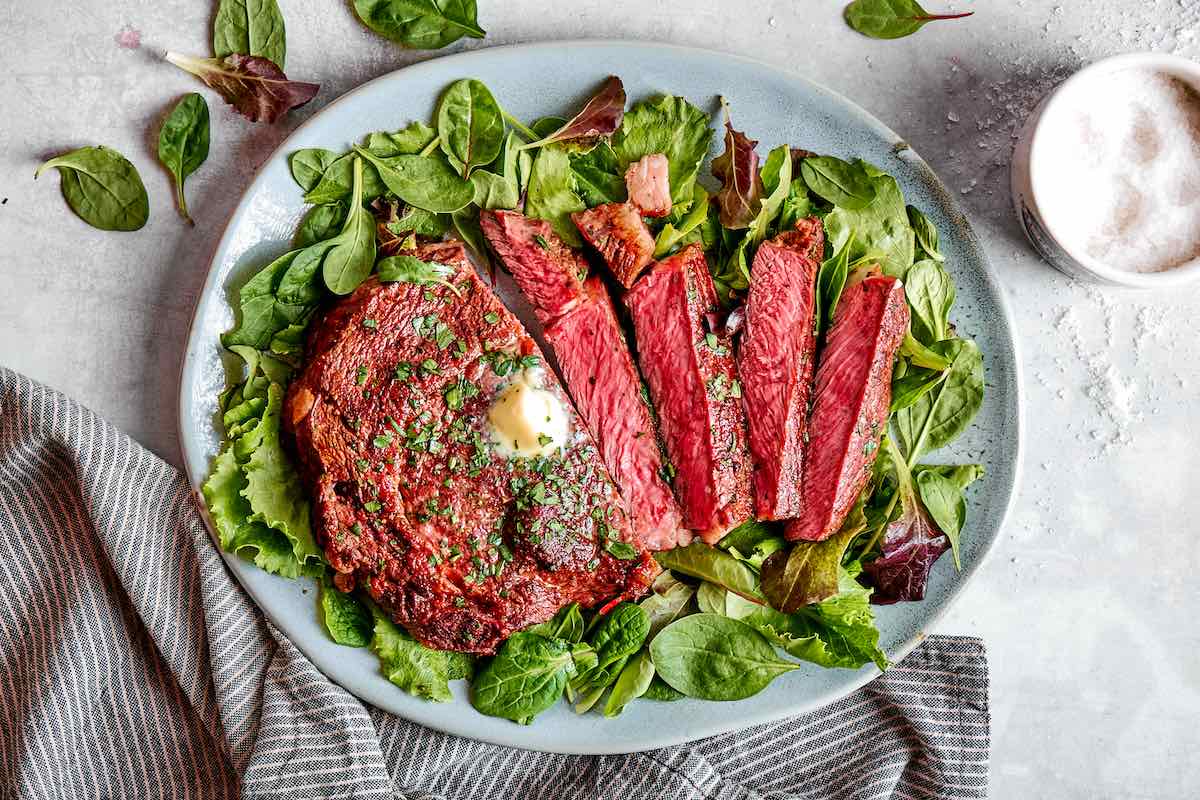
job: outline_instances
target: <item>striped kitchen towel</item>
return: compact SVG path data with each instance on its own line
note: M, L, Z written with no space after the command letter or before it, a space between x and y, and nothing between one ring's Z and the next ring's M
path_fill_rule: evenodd
M0 368L0 798L345 798L710 798L724 800L759 798L985 798L989 747L987 667L981 640L933 636L882 677L836 704L798 718L676 747L622 756L586 757L541 754L489 745L431 731L365 705L322 676L261 614L228 572L206 532L182 475L73 401Z

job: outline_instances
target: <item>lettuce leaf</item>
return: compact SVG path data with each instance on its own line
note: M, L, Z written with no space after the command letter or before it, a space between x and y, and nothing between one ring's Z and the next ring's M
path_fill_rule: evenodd
M342 592L326 582L322 582L319 601L323 623L331 638L338 644L354 647L365 647L370 643L374 628L374 621L371 613L365 605L352 594Z
M701 163L708 151L713 132L708 115L681 97L668 95L636 104L625 114L621 127L612 138L612 148L617 157L622 173L632 163L649 154L660 153L666 155L669 165L669 181L673 203L685 202L692 197L692 189Z
M866 162L856 162L861 164L871 177L876 191L875 199L863 208L853 210L837 206L825 218L825 226L831 252L837 253L848 241L852 245L848 257L852 263L864 259L877 260L886 274L903 279L914 260L915 248L915 235L909 223L907 211L902 193L896 180Z
M409 694L425 699L441 702L450 701L452 697L448 684L451 679L451 659L448 653L427 648L390 620L376 604L370 603L370 611L374 619L373 636L370 643L370 650L379 658L381 671L388 680ZM455 675L463 673L462 660L455 658L454 670Z
M249 440L257 445L248 451L244 460L239 457L239 464L247 482L240 494L249 502L252 513L249 521L261 522L286 536L296 560L302 568L321 565L322 555L315 542L310 523L310 505L299 477L282 447L280 439L280 417L284 390L280 384L274 383L269 386L267 405L258 427L238 441L238 445Z
M582 240L570 217L571 213L587 209L583 199L575 192L570 157L562 145L547 145L539 150L533 164L526 197L525 212L528 216L548 221L559 236L569 245L575 247L581 246Z

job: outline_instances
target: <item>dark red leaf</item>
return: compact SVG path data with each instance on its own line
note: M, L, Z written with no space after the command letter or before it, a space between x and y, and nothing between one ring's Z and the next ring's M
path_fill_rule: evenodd
M554 142L562 142L569 141L583 143L609 136L619 128L623 119L626 96L622 81L617 76L610 76L599 90L587 103L580 112L560 128L541 140L523 145L521 149L531 148Z
M890 604L898 601L923 600L930 570L938 558L950 548L950 541L930 517L914 492L904 490L902 497L903 508L900 517L888 525L881 543L881 556L864 565L863 572L875 590L870 601L876 604Z
M728 107L726 105L725 140L725 152L712 162L712 174L723 182L716 196L721 224L728 229L748 228L759 212L763 187L758 168L757 141L748 139L743 133L732 129Z
M270 60L262 57L232 54L222 59L193 57L174 53L166 53L166 60L197 76L218 93L240 113L255 122L274 122L291 109L303 105L312 99L320 88L317 84L289 80L281 69Z

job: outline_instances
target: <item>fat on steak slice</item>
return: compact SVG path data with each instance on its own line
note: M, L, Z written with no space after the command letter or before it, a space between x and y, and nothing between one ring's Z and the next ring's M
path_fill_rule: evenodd
M751 513L751 467L741 389L733 356L731 334L707 330L706 316L718 310L717 298L702 248L692 245L658 263L624 297L634 322L639 362L660 421L663 436L674 473L674 489L681 506L686 527L699 531L704 541L715 542L729 530L747 519Z
M625 180L630 202L634 204L644 216L661 217L670 213L672 206L669 181L669 163L665 154L655 153L646 156L630 165L625 174Z
M791 540L821 541L837 531L868 481L887 422L894 358L908 328L909 314L902 283L894 277L872 275L846 288L841 297L817 367L814 407L809 426L809 443L804 465L800 516L788 524L785 535Z
M623 502L591 438L529 335L471 268L460 243L441 243L420 248L413 255L457 268L451 280L462 297L446 286L369 280L313 323L304 368L289 388L283 417L313 503L316 533L342 588L360 585L402 626L429 647L481 654L491 653L513 632L547 619L571 601L589 607L642 593L659 570L651 557L637 546ZM571 431L565 446L542 458L508 458L493 443L485 421L491 402L517 369L540 369L543 383L567 408Z

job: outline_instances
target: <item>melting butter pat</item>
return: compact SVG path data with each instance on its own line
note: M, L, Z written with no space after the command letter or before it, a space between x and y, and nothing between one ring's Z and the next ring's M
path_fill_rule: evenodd
M488 412L488 420L494 444L498 452L507 457L532 457L545 456L565 446L570 432L568 413L557 396L544 388L542 369L525 369L498 393Z

